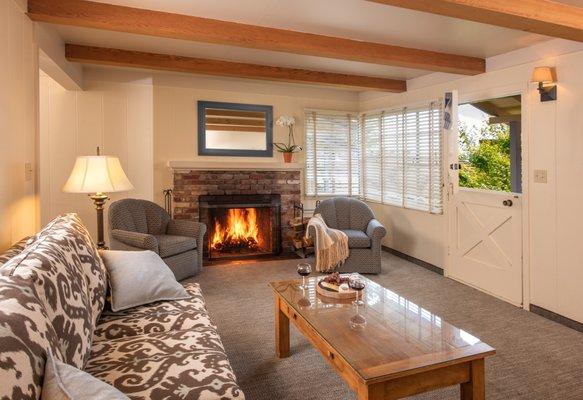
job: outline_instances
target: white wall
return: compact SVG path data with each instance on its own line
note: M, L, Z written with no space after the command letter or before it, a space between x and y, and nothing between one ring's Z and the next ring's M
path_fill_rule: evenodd
M119 157L123 168L135 188L132 192L110 194L111 201L128 196L149 199L153 199L153 88L150 80L124 83L124 84L88 81L85 85L86 91L67 91L51 78L41 72L40 85L40 147L41 183L40 190L42 223L45 224L58 215L65 212L77 212L89 229L92 234L96 235L96 219L95 210L91 201L86 195L65 193L61 190L70 173L77 156L95 154L97 145L101 148L101 153Z
M25 236L34 233L38 225L38 200L35 189L35 160L37 121L38 54L33 24L24 13L26 8L26 1L0 0L0 53L2 57L0 61L0 238L0 251ZM25 180L25 163L30 163L34 173Z
M165 163L170 160L222 161L259 162L283 161L282 155L274 150L272 158L225 157L197 156L197 101L202 100L271 105L273 109L274 120L281 115L290 115L296 117L295 134L296 143L302 147L304 132L303 117L305 108L318 108L338 110L355 110L358 106L358 96L357 92L294 86L285 84L177 76L159 76L155 79L154 102L154 163L154 195L157 202L162 202L162 189L172 187L172 172ZM275 142L287 142L287 129L274 125L273 137ZM295 154L294 162L304 162L303 152Z
M162 205L162 189L172 186L172 174L166 163L170 160L226 161L224 157L197 157L197 99L274 105L274 117L284 114L299 117L295 139L302 141L304 108L313 108L362 111L417 103L442 96L445 91L457 89L462 99L474 96L493 97L524 90L527 140L524 175L530 208L527 240L531 251L524 258L530 261L532 303L583 322L583 293L580 289L583 276L583 246L578 245L580 226L583 221L583 186L579 184L583 171L583 56L581 45L563 41L551 42L488 60L489 72L478 76L461 78L443 73L411 80L408 93L390 95L323 89L306 86L240 80L105 69L91 69L84 72L85 91L75 94L58 92L49 118L58 118L53 131L59 138L52 147L50 160L57 160L50 173L52 179L50 209L47 215L78 208L89 224L95 223L90 202L82 196L74 198L59 192L76 155L92 153L98 143L107 153L119 155L128 174L138 189L126 196L152 198ZM384 244L438 266L444 266L447 252L445 217L390 206L372 205L379 217L392 231ZM533 68L542 65L557 66L560 100L550 103L540 103L535 88L528 81ZM533 169L547 169L548 184L533 183ZM275 152L273 159L235 158L240 161L274 161L282 156ZM275 126L275 140L285 140L286 130ZM303 161L303 154L298 154L298 161ZM152 155L146 151L152 145Z
M155 74L147 72L106 69L86 69L83 78L84 91L67 91L48 76L41 77L41 199L43 224L62 212L77 212L95 235L95 212L89 199L83 195L61 193L61 189L69 174L76 156L95 153L95 146L101 146L103 153L119 156L123 167L136 190L111 196L112 198L133 197L152 199L163 206L163 189L172 187L172 172L166 162L173 160L243 161L266 162L283 159L275 150L272 158L221 157L197 156L197 100L204 100L273 105L275 118L281 114L297 116L296 141L301 145L303 133L303 109L314 107L343 110L355 110L358 106L358 92L343 91L285 84L201 77L182 74ZM287 130L274 125L274 141L287 141ZM301 153L297 155L297 161L302 162L304 157Z
M524 240L528 241L530 252L524 255L525 260L530 260L530 299L532 303L576 320L583 322L583 248L580 237L581 226L583 221L583 123L583 51L541 59L541 54L559 49L575 50L583 47L560 41L553 42L498 57L491 63L493 71L480 75L432 85L429 78L418 79L408 86L416 88L403 94L386 96L375 94L362 94L360 110L368 110L409 104L442 96L445 91L457 89L462 99L479 95L483 98L500 96L513 91L527 90L525 101L527 143L523 143L527 150L523 180L526 184L529 204L528 233ZM446 219L442 217L384 205L375 207L381 220L388 225L392 233L385 243L398 250L439 266L445 266L446 250ZM558 78L558 98L556 102L541 103L534 85L528 82L534 66L556 66ZM534 169L547 169L548 184L533 183ZM513 60L521 60L522 65L507 67ZM435 76L439 80L445 77Z

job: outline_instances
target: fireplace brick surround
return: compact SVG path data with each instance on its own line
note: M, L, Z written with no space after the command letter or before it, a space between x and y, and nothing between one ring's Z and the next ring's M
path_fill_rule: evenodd
M301 201L300 170L280 171L242 171L226 170L222 171L214 170L175 170L173 186L173 212L175 218L180 219L199 220L198 197L202 195L229 195L252 194L281 194L282 251L287 252L293 251L292 232L288 222L293 218L293 204Z

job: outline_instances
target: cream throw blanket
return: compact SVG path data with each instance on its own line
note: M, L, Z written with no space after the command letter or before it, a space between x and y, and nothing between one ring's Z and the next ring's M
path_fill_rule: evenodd
M316 270L319 272L329 272L333 270L347 259L349 255L348 238L346 234L340 230L334 229L328 227L320 214L315 214L308 223L306 233L307 237L310 227L314 227L315 232L316 260Z

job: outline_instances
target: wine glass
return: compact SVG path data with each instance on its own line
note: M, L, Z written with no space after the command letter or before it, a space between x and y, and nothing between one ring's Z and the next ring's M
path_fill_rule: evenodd
M357 306L363 306L364 304L362 297L362 291L365 287L365 281L363 277L356 273L354 273L349 276L349 286L351 289L356 291L356 298L353 304ZM360 294L360 299L358 298Z
M366 325L366 321L365 317L360 314L359 306L364 305L364 303L362 300L362 291L365 287L365 282L363 277L356 273L349 275L349 287L357 293L355 301L353 303L356 307L356 314L350 318L349 323L350 327L355 330L363 329ZM359 293L361 298L359 300Z
M303 284L298 287L303 290L307 289L306 281L306 277L310 275L312 271L312 266L308 263L299 263L297 266L297 271L300 276L302 276L302 283Z

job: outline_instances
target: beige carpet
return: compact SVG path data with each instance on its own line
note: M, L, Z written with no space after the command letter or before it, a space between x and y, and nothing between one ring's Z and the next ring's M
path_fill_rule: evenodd
M487 399L551 400L583 399L583 334L503 302L483 293L433 273L397 257L385 253L383 257L383 273L370 278L440 316L449 322L477 336L497 349L498 354L487 360ZM194 279L201 283L210 313L218 327L241 387L249 400L320 399L324 400L355 399L355 395L308 342L292 328L292 355L286 359L278 359L274 356L273 321L273 297L267 285L270 281L296 277L295 268L297 259L249 264L206 267L200 276ZM413 397L417 399L460 399L458 386Z

